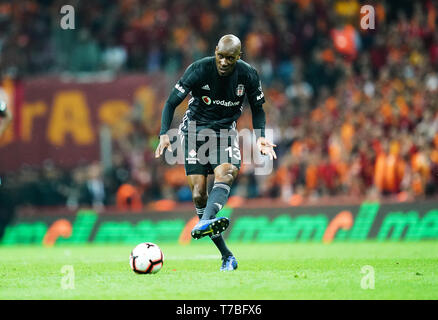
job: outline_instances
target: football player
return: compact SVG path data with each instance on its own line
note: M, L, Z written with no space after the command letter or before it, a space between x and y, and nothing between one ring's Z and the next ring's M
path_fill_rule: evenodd
M246 94L252 113L252 121L257 139L257 145L261 153L268 156L271 160L276 158L275 145L265 138L265 114L262 106L265 101L258 73L252 66L240 59L241 55L241 43L238 37L231 35L225 35L219 41L216 47L214 56L206 57L196 61L190 65L172 90L165 104L162 114L160 136L160 141L155 153L156 158L160 157L166 148L172 152L170 138L167 133L170 127L174 114L175 109L186 97L190 92L191 98L179 129L184 151L184 161L185 169L197 214L200 220L190 233L196 239L209 235L221 253L222 257L221 271L231 271L237 269L237 260L227 246L221 234L229 225L229 219L225 217L216 218L216 214L221 210L228 200L231 187L239 171L241 159L236 125L236 121L242 114L244 98ZM216 150L210 150L205 155L206 159L202 159L200 148L204 143L205 136L200 139L205 128L215 132ZM208 174L214 174L214 184L211 192L207 195L207 178Z

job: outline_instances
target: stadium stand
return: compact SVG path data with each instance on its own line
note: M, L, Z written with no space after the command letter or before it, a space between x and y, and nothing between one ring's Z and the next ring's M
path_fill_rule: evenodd
M61 32L57 26L59 1L38 1L24 1L0 4L0 69L3 77L24 78L36 75L85 72L148 73L180 74L195 59L212 54L218 38L224 33L234 33L243 40L243 58L259 69L267 101L265 106L268 127L274 130L279 155L273 174L267 177L254 176L252 166L243 166L233 189L234 196L246 199L270 198L289 203L301 203L302 199L318 199L322 197L345 196L368 198L396 197L401 200L408 198L420 199L438 195L438 30L436 26L437 5L432 1L366 1L376 7L376 30L360 30L358 13L361 1L292 0L258 1L245 0L193 1L156 0L152 1L129 0L77 2L77 32ZM129 135L116 140L112 169L105 171L99 163L85 164L71 170L61 169L48 158L43 167L24 167L15 172L1 172L11 183L2 191L20 205L45 206L115 205L117 196L128 183L138 189L144 203L168 199L182 202L191 200L182 166L144 165L152 162L157 133L134 122L135 130ZM242 128L251 126L250 115L245 113L238 124Z

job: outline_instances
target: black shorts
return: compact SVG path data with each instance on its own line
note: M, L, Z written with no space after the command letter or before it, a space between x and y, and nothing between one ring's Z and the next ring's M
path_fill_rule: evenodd
M210 136L205 137L192 135L192 139L189 140L189 134L181 132L180 136L182 147L184 151L184 164L186 175L191 175L198 174L207 176L209 174L213 174L216 167L224 163L230 163L234 165L239 169L241 164L241 156L238 137L236 131L236 135L221 137L218 134L216 137Z

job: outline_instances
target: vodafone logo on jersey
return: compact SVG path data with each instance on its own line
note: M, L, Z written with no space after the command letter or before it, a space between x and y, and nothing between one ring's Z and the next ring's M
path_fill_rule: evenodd
M212 101L210 97L206 96L202 96L202 100L206 105L210 105L212 102L214 105L218 105L228 107L232 107L237 106L241 103L238 101L234 102L230 101L220 100L216 100Z
M228 107L238 106L241 103L238 101L234 102L230 101L220 100L214 100L213 103L214 104L223 106Z
M205 104L210 105L212 101L211 100L208 96L202 96L202 99Z

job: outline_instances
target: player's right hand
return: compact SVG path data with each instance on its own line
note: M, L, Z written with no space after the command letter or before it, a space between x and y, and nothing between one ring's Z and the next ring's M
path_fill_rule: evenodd
M159 158L163 153L166 148L171 152L172 152L172 150L169 136L166 134L162 135L160 135L160 141L158 146L155 152L155 158Z

